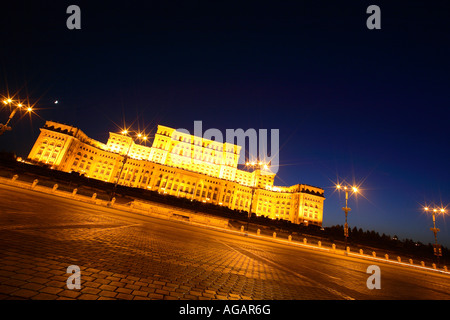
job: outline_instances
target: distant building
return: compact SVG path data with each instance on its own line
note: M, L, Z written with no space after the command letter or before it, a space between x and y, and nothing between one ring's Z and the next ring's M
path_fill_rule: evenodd
M259 167L251 172L237 169L241 146L218 142L187 134L168 127L159 125L151 147L138 144L129 136L115 133L110 133L106 144L90 138L78 128L47 120L28 157L30 161L49 165L54 169L66 172L77 172L88 177L122 185L146 189L185 198L214 204L248 212L251 205L251 212L259 216L264 216L274 219L285 219L297 224L322 225L323 215L324 189L303 184L286 187L273 185L275 176L268 167Z

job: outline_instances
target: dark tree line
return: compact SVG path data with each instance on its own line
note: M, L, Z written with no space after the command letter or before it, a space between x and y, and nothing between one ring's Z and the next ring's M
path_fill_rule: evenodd
M433 244L429 243L425 244L419 241L415 241L412 239L399 239L397 235L391 236L384 233L381 234L373 230L365 230L355 227L349 230L349 235L348 240L350 244L358 244L376 247L377 248L394 251L408 255L421 257L430 259L434 259L434 253ZM344 241L344 229L342 225L335 225L337 226L327 227L324 231L329 240L335 240ZM450 262L449 258L450 250L446 247L442 245L442 255L441 262Z

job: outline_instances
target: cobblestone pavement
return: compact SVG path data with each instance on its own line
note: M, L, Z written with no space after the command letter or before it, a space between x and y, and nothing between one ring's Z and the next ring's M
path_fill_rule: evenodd
M427 294L428 298L449 299L450 277L406 270L404 276L398 278L399 268L388 266L382 271L394 280L382 283L387 290L370 291L366 286L368 262L313 252L275 243L173 221L159 219L78 202L36 192L0 185L0 299L26 299L49 300L69 299L92 300L118 299L131 300L143 299L230 300L349 299L420 298L420 294ZM79 266L81 273L80 289L69 289L66 282L72 274L67 272L67 268L72 265ZM420 280L407 282L407 278L417 279L417 274L425 275L430 283L425 287ZM417 294L410 290L414 285L422 289ZM405 290L396 289L400 284Z

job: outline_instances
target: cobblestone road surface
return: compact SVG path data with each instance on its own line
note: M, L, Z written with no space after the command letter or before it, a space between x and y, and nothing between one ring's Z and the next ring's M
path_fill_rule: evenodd
M450 276L436 273L380 264L382 290L369 290L366 285L367 269L373 262L313 251L207 228L125 212L4 185L0 186L0 299L29 299L46 300L69 299L92 300L117 299L131 300L140 299L234 300L341 299L450 299ZM68 289L66 281L72 274L67 273L67 268L73 264L81 268L80 289Z

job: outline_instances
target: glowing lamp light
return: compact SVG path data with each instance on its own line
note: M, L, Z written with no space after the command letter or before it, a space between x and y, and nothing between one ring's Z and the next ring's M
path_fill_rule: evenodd
M358 193L358 188L355 186L349 187L351 186L342 186L339 184L337 184L336 187L336 189L340 190L344 190L346 192L350 190L351 189L354 193Z
M28 107L27 110L29 112L31 112L33 109L30 107Z

